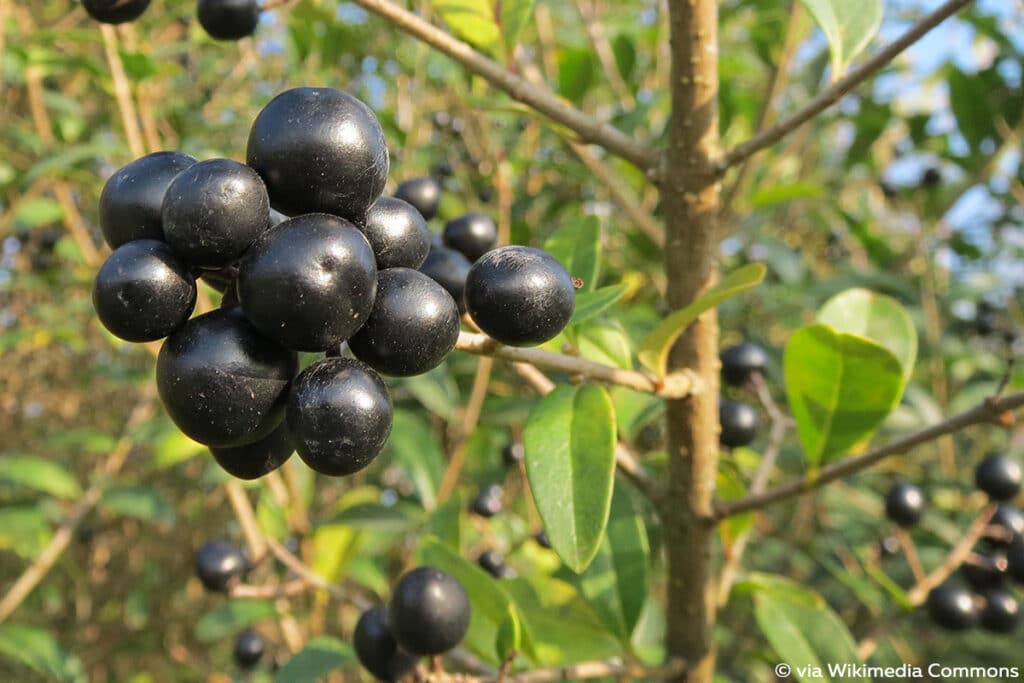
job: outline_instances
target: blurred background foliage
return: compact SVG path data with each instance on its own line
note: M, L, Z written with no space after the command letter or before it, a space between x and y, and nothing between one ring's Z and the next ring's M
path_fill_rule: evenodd
M612 310L572 331L581 353L604 363L632 367L636 342L662 317L660 249L613 201L617 191L657 216L657 195L630 166L589 147L579 155L560 132L435 53L352 5L334 0L298 0L266 14L254 40L215 44L195 24L193 3L157 1L138 23L118 28L107 41L74 1L0 2L0 260L0 588L9 584L34 560L87 488L99 481L104 495L48 577L0 629L0 680L185 681L230 680L232 635L249 622L259 624L281 664L291 657L268 604L235 606L203 592L191 568L193 550L214 537L243 541L221 486L226 479L204 449L180 436L159 408L125 434L124 424L137 405L152 403L151 354L105 334L91 311L90 288L100 243L96 203L106 176L144 151L173 148L196 156L242 158L250 122L273 94L296 85L327 85L348 90L372 105L383 123L392 154L391 191L401 179L431 173L444 177L445 196L435 227L469 209L498 216L507 197L512 242L541 246L557 231L564 241L595 220L600 227L602 284L625 283L628 293ZM770 269L765 285L722 306L723 345L751 338L771 350L770 389L781 398L781 350L789 335L835 292L857 285L894 296L912 313L922 342L919 365L901 405L879 437L909 431L978 402L1003 376L1009 346L1000 331L1024 323L1023 11L1017 2L977 2L828 113L726 179L728 235L721 250L724 271L758 260ZM309 564L331 581L352 581L381 597L427 533L470 560L485 548L499 549L522 578L503 584L519 606L530 605L539 663L555 664L631 653L653 662L661 656L661 533L650 511L638 506L637 548L649 571L650 597L588 590L531 538L540 527L518 468L505 468L500 451L517 433L535 397L511 369L498 363L455 498L435 507L446 456L456 438L478 359L455 353L442 368L420 378L390 382L396 402L395 429L386 453L366 472L343 480L314 479L304 467L289 468L285 493L261 483L247 485L264 532L282 541L295 539ZM879 498L896 475L922 483L933 506L916 538L925 564L938 562L969 520L973 464L990 449L1024 448L1024 434L977 427L824 492L724 526L727 538L745 525L757 528L746 564L819 589L857 637L894 620L873 663L1024 664L1014 639L985 635L945 636L900 609L898 586L913 583L905 561L879 557L879 541L888 534ZM528 77L547 79L561 95L639 138L658 143L667 124L669 83L665 10L655 0L539 2L513 44L481 38L483 48ZM734 144L819 91L831 78L827 45L807 14L787 0L722 0L721 123L725 141ZM721 681L771 681L773 658L741 591L720 616ZM318 596L300 596L289 605L305 636L319 638L304 663L354 671L347 642L356 613ZM616 388L620 433L654 470L664 462L657 402ZM722 491L740 492L755 466L763 439L722 459ZM890 0L877 43L892 36L936 2ZM503 483L506 510L487 522L465 511L478 489ZM109 49L123 66L134 111L120 109ZM802 473L802 455L794 437L782 449L782 476ZM130 459L115 478L104 479L106 457L122 448ZM133 149L125 134L125 115L138 122L143 150ZM595 159L614 175L610 188L587 167ZM429 16L430 1L412 3Z

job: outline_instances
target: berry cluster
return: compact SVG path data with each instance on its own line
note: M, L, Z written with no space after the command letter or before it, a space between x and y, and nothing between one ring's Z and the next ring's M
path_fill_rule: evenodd
M174 151L148 155L117 171L104 186L100 201L100 225L114 251L97 274L92 298L100 321L116 336L135 343L165 339L155 367L159 395L171 419L187 436L209 447L218 463L232 475L252 480L280 466L295 450L314 471L333 476L349 475L366 467L383 448L392 427L392 402L380 375L415 376L438 366L457 343L462 303L478 327L505 345L534 345L555 337L571 319L576 298L572 278L558 262L543 251L521 246L496 247L496 229L487 218L473 213L447 223L442 244L434 244L426 221L436 213L441 189L431 178L403 182L396 197L381 197L389 170L389 154L378 119L365 104L345 92L327 88L295 88L278 95L258 114L249 134L246 165L229 159L198 160ZM220 308L191 318L197 297L197 277L225 293ZM299 351L326 354L297 375ZM345 344L355 358L341 356Z
M219 40L238 40L253 35L258 25L262 8L259 0L198 0L196 16L201 26L212 39ZM84 9L96 21L109 24L119 24L133 21L139 18L150 6L152 0L83 0Z
M997 454L988 457L976 467L975 486L998 505L983 538L981 552L974 553L959 569L959 576L949 580L931 591L926 602L927 613L938 626L953 631L965 630L978 625L993 633L1011 633L1019 622L1019 604L1007 584L1007 578L1018 584L1024 584L1024 514L1010 502L1020 493L1023 470L1017 461L1005 455ZM919 487L905 482L898 482L892 486L885 500L886 515L891 521L904 528L912 527L922 518L926 505L925 496Z
M354 633L354 649L362 665L378 679L386 681L399 680L414 670L419 657L444 654L457 646L468 632L471 615L471 606L465 590L457 579L433 567L419 567L404 575L394 589L388 607L373 607L361 615Z
M720 354L722 380L726 385L740 388L746 386L757 377L762 376L767 362L767 354L761 346L751 342L746 342L726 349ZM719 415L721 427L720 443L729 448L736 448L749 445L756 437L760 426L760 418L756 409L744 402L722 398L719 404Z

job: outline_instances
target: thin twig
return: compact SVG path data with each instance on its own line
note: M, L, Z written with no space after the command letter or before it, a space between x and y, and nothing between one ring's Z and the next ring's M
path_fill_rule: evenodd
M113 26L106 24L100 24L105 49L105 53L113 83L115 97L117 101L126 135L132 155L136 158L145 155L145 148L131 92L131 85L126 73L119 53L117 33Z
M868 468L888 457L905 453L918 446L977 424L988 423L1006 423L1012 419L1012 412L1024 405L1024 392L1019 392L1000 398L990 398L970 409L910 435L871 450L860 456L843 459L820 470L816 476L803 478L758 495L753 495L734 501L721 502L716 507L715 518L719 520L744 512L759 509L780 501L814 490L836 480L844 478Z
M661 680L674 678L685 672L687 667L683 660L674 659L662 665L650 666L613 660L585 662L569 666L535 670L507 676L503 679L507 683L548 683L563 681L621 677L642 680ZM458 674L428 674L427 679L430 683L498 683L500 676L484 677L470 676Z
M237 518L242 528L250 553L251 561L258 564L265 556L270 539L264 536L259 527L253 507L244 488L236 479L225 484L225 490Z
M922 604L926 599L930 591L944 582L958 569L971 554L976 543L982 538L991 519L998 507L993 504L986 507L971 525L962 539L953 547L943 563L916 584L908 594L908 599L911 604L916 606Z
M129 415L122 430L122 435L107 458L99 474L85 492L68 517L59 527L45 548L21 574L0 601L0 622L5 621L22 603L47 574L71 543L78 528L87 516L99 502L108 483L123 467L134 444L134 433L154 412L155 387L148 383L143 394Z
M439 505L448 499L457 484L468 450L468 440L477 425L486 397L494 359L486 356L479 359L470 397L465 409L458 439L446 468L436 496L436 504Z
M925 580L925 573L922 565L915 545L909 533L904 529L899 527L895 529L894 533L903 551L906 560L917 583Z
M678 372L659 382L640 372L607 366L575 356L547 351L541 349L505 346L486 335L468 332L461 332L455 348L465 352L481 355L487 355L506 360L525 363L622 386L642 392L654 394L664 398L683 398L696 393L699 383L693 374L687 371Z
M881 70L900 54L945 20L973 1L971 0L948 0L937 9L922 18L902 35L861 65L850 71L791 115L775 125L727 151L718 162L718 169L720 173L762 150L769 147L840 100L845 95Z
M309 590L310 584L301 578L281 584L273 585L262 585L238 584L231 588L230 593L231 598L270 599L299 595Z
M623 79L616 62L614 53L603 25L598 18L596 8L589 0L575 0L576 8L582 20L592 47L600 62L604 74L622 109L626 111L633 109L636 104L635 100L629 88Z
M355 4L386 19L396 27L435 48L512 97L576 133L581 141L598 144L638 167L651 178L655 177L659 155L651 148L610 125L574 108L549 90L531 83L475 50L470 46L389 0L354 0Z

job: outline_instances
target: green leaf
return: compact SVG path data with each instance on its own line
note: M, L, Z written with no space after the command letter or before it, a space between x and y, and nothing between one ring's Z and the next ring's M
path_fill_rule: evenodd
M825 604L810 606L802 602L791 601L774 592L755 593L754 600L754 614L759 627L782 661L791 666L792 675L802 683L829 683L833 680L828 669L828 665L856 664L860 662L855 643L848 629L834 612ZM868 682L865 678L846 672L834 680Z
M516 44L519 34L530 18L534 5L534 0L501 0L501 27L506 45L510 48Z
M14 218L15 222L30 228L45 226L59 221L63 216L63 209L56 201L46 198L32 198L21 202L18 206Z
M861 337L837 332L827 325L816 324L802 328L792 335L786 347L784 357L784 377L790 407L797 424L797 429L808 463L813 468L840 455L874 432L899 401L904 385L901 363L888 349Z
M617 68L622 78L626 83L630 83L637 63L637 52L635 43L631 37L626 34L621 33L616 35L612 41L612 48Z
M576 294L575 308L571 322L576 325L600 314L620 300L627 291L627 285L612 285L591 291L582 291Z
M82 492L78 483L72 475L59 463L36 456L28 455L5 455L0 458L0 480L16 486L26 487L64 499L74 499L80 496Z
M597 553L609 516L614 478L616 429L613 405L606 391L600 386L559 386L535 405L525 425L523 438L527 474L537 507L554 550L568 567L578 573L584 571Z
M68 653L62 648L52 633L46 630L23 625L11 624L1 624L0 629L0 657L16 662L52 680L70 683L83 682L87 680L82 663L77 657Z
M507 615L499 626L495 646L496 655L499 660L505 660L514 651L518 651L521 647L522 629L521 622L517 615L514 605L510 604Z
M32 559L38 555L52 538L52 532L49 521L44 513L42 506L37 502L26 504L12 505L0 507L0 549L9 549L25 559Z
M451 421L455 414L456 408L460 401L458 387L448 369L443 364L426 373L402 379L400 385L407 389L424 407L447 421Z
M800 604L815 609L825 608L826 604L821 595L812 589L791 580L783 576L758 572L751 572L735 584L734 591L738 594L767 594L788 602Z
M225 638L260 622L272 619L277 615L276 609L270 600L248 599L233 599L208 611L200 618L195 627L195 637L201 642L211 642Z
M172 425L168 425L167 429L161 432L154 441L152 463L157 468L171 467L191 458L207 452L207 447L192 440Z
M837 331L864 337L891 351L901 363L904 377L908 380L913 371L918 347L917 332L910 314L893 298L875 293L865 289L856 288L844 291L831 298L818 312L817 322L831 326Z
M355 656L352 649L347 643L330 636L319 636L308 641L301 650L289 659L277 672L274 679L275 683L316 683L332 672L355 662Z
M456 552L461 552L462 535L461 530L461 514L464 508L464 503L459 492L455 491L450 498L433 510L426 526L426 531L438 537L440 541Z
M690 324L706 311L739 294L760 284L766 273L766 267L760 263L754 263L741 267L731 273L688 306L675 312L663 320L647 336L641 343L638 358L641 364L659 377L664 377L667 371L667 358L670 348Z
M581 292L588 292L595 289L599 274L600 244L601 229L599 219L595 216L588 216L583 219L567 223L554 232L545 242L544 249L562 264L572 277L582 280Z
M581 47L560 49L558 59L558 93L567 99L579 102L593 84L598 68L595 61L595 57L590 49Z
M571 337L578 348L580 355L588 360L625 369L632 369L633 363L630 339L621 322L614 320L592 320L587 323L571 330Z
M432 0L432 5L444 21L458 37L482 49L489 50L496 46L502 37L495 19L491 0Z
M378 503L368 503L356 504L346 508L330 519L328 524L341 525L360 530L375 531L381 533L393 533L407 531L416 524L417 520L406 506L400 504L388 506Z
M423 506L428 510L434 508L437 488L440 484L444 469L444 455L437 438L430 425L416 414L406 410L395 410L392 431L387 447L395 463L402 468L411 481Z
M450 574L462 584L468 594L472 607L470 627L466 637L466 647L493 664L499 662L495 649L503 623L509 618L517 618L511 609L511 600L500 583L475 564L468 561L440 542L436 537L429 536L420 544L419 559L421 564L431 566Z
M145 521L151 521L168 524L172 524L175 519L174 510L164 497L152 489L140 486L115 486L106 490L100 502L101 506L111 512Z
M866 48L880 27L883 13L883 0L802 0L804 5L812 15L828 41L833 72L833 80L839 78L853 59Z

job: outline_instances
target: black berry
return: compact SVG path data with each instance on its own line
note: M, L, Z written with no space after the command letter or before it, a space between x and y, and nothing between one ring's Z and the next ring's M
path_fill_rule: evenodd
M233 544L226 541L211 541L202 546L196 554L195 559L195 566L197 575L201 582L207 590L222 592L226 591L232 581L240 577L245 572L247 564L244 556L239 548Z
M362 102L348 93L330 88L296 88L277 95L257 116L250 132L246 162L262 176L268 189L272 206L288 216L321 211L354 220L360 218L380 195L384 187L389 167L388 151L381 126L373 112Z
M234 477L246 480L257 479L278 468L291 456L294 450L286 427L283 423L267 436L252 443L234 447L223 448L211 447L210 450L218 465Z
M927 610L933 622L944 629L952 631L959 631L968 629L977 623L979 615L971 593L964 586L957 582L948 581L933 589L929 594L926 603Z
M997 529L999 534L988 539L994 547L1006 547L1011 544L1014 539L1024 535L1024 515L1019 508L1003 503L998 506L988 525Z
M534 538L538 545L539 545L543 548L548 549L552 548L550 541L547 534L545 530L541 530L535 534Z
M238 283L239 300L246 316L257 328L289 348L305 351L324 351L347 339L363 325L371 311L376 293L377 271L374 254L362 233L346 220L325 214L309 214L290 219L263 234L250 248L241 262Z
M392 406L388 390L378 375L361 361L344 358L329 358L315 362L296 378L288 398L287 422L297 453L310 468L323 474L334 476L348 475L363 469L379 454L389 435L392 424Z
M233 657L236 664L240 669L247 670L255 667L264 654L265 650L265 640L260 634L253 630L248 629L238 635L235 642L233 652Z
M237 40L253 35L258 24L261 10L259 0L198 0L197 17L200 24L210 37L219 40Z
M422 273L406 268L391 268L379 272L376 298L373 309L364 325L348 342L354 355L381 373L396 376L410 376L424 373L439 365L454 347L459 335L460 319L457 305L449 293L440 285Z
M495 578L502 579L515 578L515 572L505 564L504 559L500 554L492 550L486 550L479 555L477 559L477 564Z
M387 682L397 681L412 672L416 665L418 659L402 650L395 640L387 623L387 611L382 607L374 607L363 613L356 625L353 640L354 649L359 660L365 669L378 679Z
M902 527L909 527L914 525L920 520L925 508L925 498L920 488L909 483L901 482L893 485L886 496L885 503L886 514L889 520Z
M719 406L721 427L720 438L720 444L730 448L735 448L748 445L756 438L760 423L759 415L753 407L743 402L722 399Z
M977 466L975 473L975 480L977 488L987 494L993 501L1005 501L1014 498L1019 492L1021 487L1022 473L1021 465L1015 460L1005 455L997 454L988 457Z
M297 369L297 355L260 334L242 315L239 308L217 309L191 319L165 341L157 358L156 377L159 394L172 420L189 437L205 445L227 447L251 443L266 436L281 423L288 386Z
M525 454L523 444L512 441L506 444L502 450L502 458L506 466L513 467L523 461Z
M460 313L465 312L466 308L464 296L466 281L472 265L461 253L443 246L432 245L427 257L419 270L442 286L451 295L458 305Z
M389 197L380 197L367 212L362 225L362 230L375 254L378 269L395 268L399 267L416 269L422 265L430 251L431 241L431 234L425 220L413 206L400 199Z
M1013 540L1006 549L1006 574L1015 582L1019 584L1024 584L1024 539L1018 537Z
M193 311L197 293L195 281L186 266L165 243L154 240L137 240L118 247L107 259L97 274L92 293L93 305L101 322L112 334L128 341L141 342L158 340L172 333L186 322Z
M575 304L575 291L572 279L558 261L541 250L520 246L507 246L492 250L480 257L470 270L465 287L466 306L475 323L486 333L501 343L516 346L531 346L540 344L557 336L571 319Z
M150 4L150 0L82 0L83 7L92 18L102 23L113 24L118 24L133 21L143 14Z
M984 589L998 587L1003 584L1004 573L1007 568L1008 563L1005 553L999 551L991 556L979 556L964 564L960 568L960 574L966 583L976 591Z
M497 228L493 220L487 216L479 213L469 213L449 221L445 227L443 237L445 245L462 253L470 262L474 262L487 252L495 248L497 244Z
M421 656L443 654L458 645L466 634L470 623L471 609L468 597L462 585L453 577L432 567L421 567L408 572L398 583L393 592L388 611L388 624L398 644L406 651Z
M928 188L937 186L942 181L942 175L939 169L934 167L927 167L922 174L920 182L921 186Z
M730 386L743 386L754 374L763 372L767 362L767 355L762 346L749 342L726 348L720 355L722 380Z
M490 518L500 513L502 506L502 501L503 491L501 486L497 485L491 485L481 490L474 499L470 508L473 513L485 518Z
M220 268L237 260L261 233L267 231L269 224L269 205L266 189L259 175L246 165L227 159L215 159L195 164L177 176L167 190L162 207L162 217L165 240L189 264L205 268Z
M1005 590L998 588L991 588L981 593L984 603L980 611L980 624L986 631L1003 634L1014 632L1019 621L1019 604L1012 594Z
M99 200L99 217L101 230L108 245L113 248L134 240L145 239L163 240L162 215L162 205L167 189L178 174L197 163L196 158L176 152L157 152L140 158L119 169L106 181Z
M395 193L395 197L404 200L417 209L424 219L428 221L433 219L437 214L439 208L441 193L440 183L434 177L417 177L402 182L398 187Z

